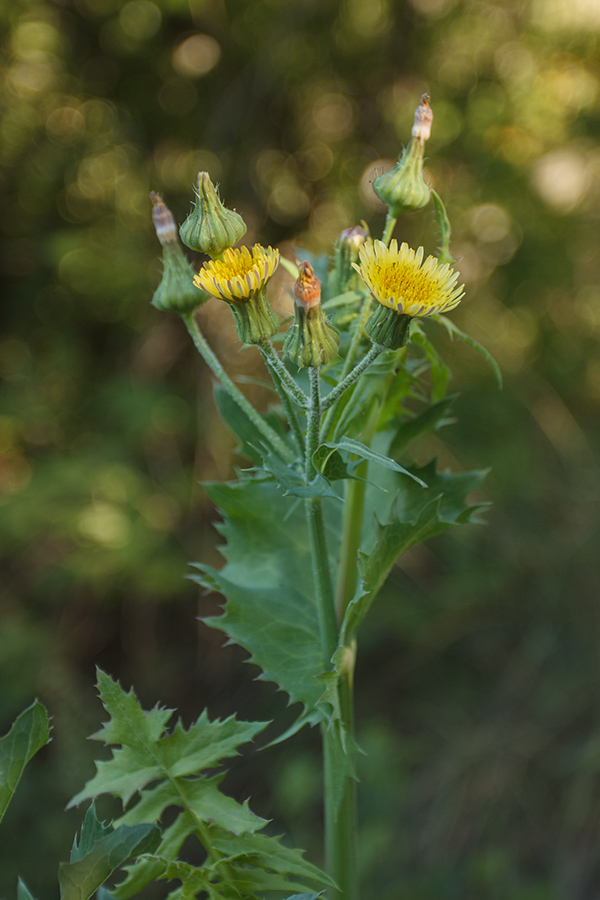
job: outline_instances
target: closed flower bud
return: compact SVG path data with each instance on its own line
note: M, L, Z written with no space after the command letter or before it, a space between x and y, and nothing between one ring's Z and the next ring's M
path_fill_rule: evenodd
M401 212L422 209L429 201L431 192L423 177L423 159L425 144L430 135L433 114L429 102L428 95L424 94L416 111L411 140L393 169L377 177L373 183L373 188L378 197L388 206L391 215L396 219Z
M247 229L242 217L236 212L225 207L221 201L208 173L200 171L195 195L194 208L180 228L179 234L184 244L193 250L205 253L213 258L221 255L223 251L234 246L244 235Z
M326 364L337 354L339 343L339 336L337 331L324 316L320 301L321 293L321 286L310 263L302 261L298 278L294 286L295 304L295 320L285 338L283 349L289 359L299 367L316 367Z
M360 226L353 226L342 231L336 243L334 252L333 269L329 277L329 286L330 296L336 296L345 292L353 290L359 285L359 280L353 264L357 262L359 248L369 235L366 229Z
M172 213L164 203L160 195L152 191L151 196L153 206L152 217L156 232L163 249L163 271L161 280L153 295L152 305L161 310L175 312L180 314L192 311L207 300L209 295L203 291L198 291L193 282L195 272L185 256L177 238L177 231Z

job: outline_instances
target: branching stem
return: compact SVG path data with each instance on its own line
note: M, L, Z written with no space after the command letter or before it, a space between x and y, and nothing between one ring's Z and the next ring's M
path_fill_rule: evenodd
M266 363L270 370L276 371L279 377L281 384L298 406L306 409L309 405L309 399L295 381L274 349L270 342L266 341L259 345L261 352Z

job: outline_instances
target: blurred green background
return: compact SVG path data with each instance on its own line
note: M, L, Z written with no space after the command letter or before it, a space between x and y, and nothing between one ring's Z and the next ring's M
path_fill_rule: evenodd
M93 688L95 663L136 687L143 703L178 706L188 723L207 705L213 714L260 718L286 715L284 698L255 681L240 652L195 620L215 607L184 579L189 560L219 561L213 513L197 481L231 474L233 442L215 415L208 371L194 355L181 322L148 305L161 269L149 215L149 190L161 190L180 223L186 215L196 172L206 168L249 225L248 238L329 253L338 231L365 218L379 234L384 212L369 187L375 173L391 165L408 136L420 94L429 90L435 115L427 177L447 203L467 296L452 318L496 355L507 381L499 393L486 366L464 346L439 342L453 369L459 422L418 449L453 468L492 466L486 485L488 521L417 548L403 559L366 626L358 661L358 738L368 755L361 765L361 860L366 896L385 900L592 900L600 893L600 681L598 580L600 357L600 1L596 0L120 0L12 0L0 6L3 39L0 141L2 328L0 339L0 557L0 731L38 694L54 716L54 743L31 764L2 828L0 895L13 898L19 872L40 900L57 897L56 862L67 855L80 815L62 808L92 772L94 746L84 741L102 719ZM227 784L319 860L318 736L306 731L288 745L240 760ZM217 352L236 376L260 371L253 351L239 355L227 313L214 303L202 309L203 326ZM400 220L396 235L432 250L436 243L431 209ZM251 384L244 388L263 407L270 399Z

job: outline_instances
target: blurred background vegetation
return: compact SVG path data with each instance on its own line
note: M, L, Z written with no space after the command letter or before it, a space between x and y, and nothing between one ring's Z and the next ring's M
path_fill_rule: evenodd
M148 305L159 277L158 246L150 226L148 192L159 189L182 222L197 171L206 168L249 225L248 238L328 253L339 230L366 218L377 235L384 212L369 187L375 172L391 166L411 130L413 111L423 90L429 90L435 114L427 176L447 203L467 298L452 317L497 356L507 381L500 393L481 360L462 345L442 345L454 372L459 423L419 449L454 469L491 466L485 496L493 502L486 527L471 527L418 548L402 560L367 627L358 662L359 741L369 755L361 771L361 864L368 898L407 900L592 900L600 890L599 524L600 302L600 3L596 0L123 0L13 0L0 6L3 39L0 150L2 322L0 357L1 730L37 694L54 714L54 743L32 763L3 827L0 893L12 898L18 872L41 899L56 897L56 860L66 857L80 815L62 809L92 771L93 746L84 742L102 718L93 688L95 663L136 687L144 703L178 705L188 723L207 705L213 714L268 719L284 710L284 699L254 682L241 654L195 620L215 606L184 579L189 560L219 561L212 511L197 481L231 474L233 442L213 411L210 376L194 354L180 321ZM319 859L318 735L305 732L288 745L240 761L228 783ZM239 356L228 316L215 302L202 309L203 327L229 369L239 375L259 372L254 350ZM433 213L428 209L399 221L396 235L434 249ZM245 387L263 407L269 399L251 384Z

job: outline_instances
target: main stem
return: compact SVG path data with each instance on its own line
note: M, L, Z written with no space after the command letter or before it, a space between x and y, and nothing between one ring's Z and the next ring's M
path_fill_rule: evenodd
M337 802L334 795L340 776L336 771L340 754L340 731L323 723L322 728L324 771L325 850L327 870L338 886L340 900L358 900L357 854L355 784L353 778L347 778L343 788L342 800ZM327 550L321 498L308 498L305 504L318 609L323 662L327 671L338 644L339 636ZM306 478L309 482L315 474L312 458L318 445L321 422L321 406L319 372L317 368L309 368L310 390L305 468ZM338 684L343 728L351 736L353 724L352 667L350 666Z
M197 349L206 363L231 397L253 423L268 443L278 451L283 458L290 462L294 462L296 457L294 453L264 419L240 391L226 372L207 342L196 321L193 312L180 314Z

